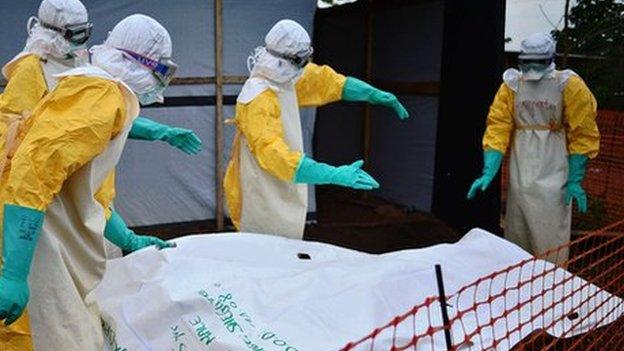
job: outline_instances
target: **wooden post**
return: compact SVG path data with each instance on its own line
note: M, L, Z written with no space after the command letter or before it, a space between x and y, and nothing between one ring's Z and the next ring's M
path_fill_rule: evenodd
M224 208L223 169L224 138L223 133L224 120L223 119L223 69L222 64L223 56L222 6L222 0L215 0L214 5L215 43L214 42L215 52L215 88L216 92L215 121L215 146L216 160L215 164L216 182L216 211L215 211L217 230L221 232L224 228Z
M373 50L372 46L373 32L373 0L368 0L366 15L366 30L365 61L365 69L366 67L365 77L366 81L370 83L372 82L372 60ZM366 169L371 165L369 163L370 159L371 127L371 104L365 104L363 118L362 150L364 160Z

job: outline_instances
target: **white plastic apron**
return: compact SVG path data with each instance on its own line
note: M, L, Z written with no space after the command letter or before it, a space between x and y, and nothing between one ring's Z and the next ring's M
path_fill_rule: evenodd
M261 169L251 151L244 136L240 134L241 151L240 156L240 173L242 209L241 213L240 228L241 232L273 234L296 239L302 239L304 231L307 211L308 189L306 185L283 181L273 176ZM291 150L303 152L303 141L298 103L295 88L293 83L279 85L277 90L281 111L281 119L284 132L284 138Z
M571 206L566 206L564 201L566 184L568 176L568 155L562 110L563 106L561 75L556 71L538 81L527 81L519 80L515 99L515 132L511 151L510 166L510 182L507 203L505 237L533 254L539 254L569 242L571 227ZM567 250L547 258L556 264L567 260Z
M109 143L108 148L72 175L64 184L62 189L47 209L41 236L36 249L29 279L31 297L28 307L30 323L36 351L81 350L103 350L103 338L99 310L96 305L86 303L85 298L100 282L104 274L106 258L104 239L105 216L103 207L94 199L94 195L108 174L116 165L119 159L134 119L138 114L138 105L136 97L123 83L118 83L125 97L127 115L125 129ZM108 74L96 67L86 67L70 71L64 75L96 76L113 80Z

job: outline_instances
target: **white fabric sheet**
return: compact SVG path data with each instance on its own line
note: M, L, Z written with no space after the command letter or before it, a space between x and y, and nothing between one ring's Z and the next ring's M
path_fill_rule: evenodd
M484 231L475 228L457 243L380 255L371 255L320 243L296 241L278 237L250 234L226 234L191 236L177 240L177 248L159 251L152 248L143 250L124 258L110 261L104 281L91 297L96 299L103 311L110 350L289 350L338 350L350 341L357 340L437 293L434 264L442 264L447 294L451 295L449 313L453 319L458 309L468 307L475 301L471 294L452 295L461 287L483 276L532 257L517 246ZM560 300L561 289L549 289L549 281L557 281L570 274L560 269L525 291L508 289L508 308L514 299L522 300L529 293L544 295L543 299L563 302L564 308L555 308L551 316L556 318L575 310L587 322L605 315L623 302L606 292L599 292L590 303L599 307L591 315L579 297L569 300ZM491 332L503 333L506 323L498 323L470 342L487 348L492 342ZM443 333L419 342L419 349L445 349ZM397 328L399 346L413 337L412 318ZM374 350L390 350L392 331L387 330L376 338ZM477 308L481 323L487 320L491 309L495 317L503 306L496 299L490 308ZM429 327L427 315L419 312L416 316L415 327L418 334ZM433 325L441 325L439 305L433 304L430 308ZM465 314L463 320L467 333L474 326L475 314ZM569 328L569 323L560 323L548 331L556 336ZM460 322L453 326L453 338L458 341L464 338ZM511 342L499 344L497 350L508 350L519 338L519 334ZM566 290L584 283L579 277L570 280ZM621 307L602 323L614 321L623 312ZM593 325L585 323L575 328L573 334L583 332ZM580 293L586 294L597 287L588 284ZM512 326L519 316L513 313L507 322ZM509 274L508 287L514 284L514 274ZM370 350L370 344L364 343L358 350ZM493 283L493 290L500 289L502 281ZM484 288L480 286L476 296L482 296ZM301 254L307 254L311 259L300 259ZM535 265L550 265L541 260ZM515 275L520 280L524 273ZM522 335L530 330L523 328Z

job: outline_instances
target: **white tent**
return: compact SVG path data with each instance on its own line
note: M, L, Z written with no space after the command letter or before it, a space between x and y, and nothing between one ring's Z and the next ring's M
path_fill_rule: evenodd
M204 149L199 156L188 156L164 143L158 142L129 141L117 171L117 209L131 226L184 222L214 219L216 207L215 93L215 84L173 85L166 93L166 97L178 97L169 103L182 106L147 108L142 109L142 114L157 121L195 130L203 140ZM103 41L116 22L133 13L145 13L159 20L169 31L173 40L175 61L179 64L178 77L209 81L209 77L215 77L215 22L214 1L194 0L169 1L165 0L144 1L130 0L103 1L83 0L94 26L94 35L88 44L93 45ZM290 17L299 22L311 32L316 6L315 0L277 0L265 1L225 0L223 6L223 76L247 76L246 58L255 47L263 44L263 36L277 20ZM0 61L5 63L21 50L26 38L26 20L37 13L39 0L23 1L1 0L0 9L11 12L0 24L2 32L15 34L5 36L0 45ZM224 118L234 117L232 102L240 89L240 84L225 84L224 89L225 101ZM303 112L306 146L310 148L314 116L314 110ZM234 127L225 127L223 162L227 162Z
M246 59L252 50L263 43L263 36L277 20L288 17L297 20L313 35L316 62L329 64L340 72L366 80L399 96L412 116L407 122L400 122L388 108L372 107L369 118L363 118L365 104L337 103L321 109L302 111L302 123L306 152L323 161L338 165L366 157L368 169L382 182L382 188L374 193L397 204L433 213L462 231L469 226L477 225L495 231L499 202L495 190L486 194L487 200L467 204L463 199L468 183L479 171L481 160L479 142L489 101L500 81L503 54L504 4L492 0L478 8L467 3L441 0L402 0L360 1L323 10L317 9L317 0L180 0L175 2L162 0L83 0L95 26L91 45L101 43L115 23L127 15L138 12L153 16L168 28L174 41L174 59L179 63L178 82L167 91L165 106L144 108L141 113L158 121L195 130L204 141L204 151L193 158L160 142L129 141L117 170L117 209L131 226L143 226L199 223L216 220L222 204L216 170L218 155L223 169L228 159L235 127L223 125L223 120L234 116L235 98L247 74ZM0 44L0 62L6 62L21 50L26 38L26 20L37 12L39 0L22 1L0 0L0 6L5 14L0 29L6 34ZM218 117L215 54L216 27L222 28L223 115ZM315 212L315 195L311 190L309 212ZM222 17L216 16L214 3L222 3ZM480 55L463 55L468 50L476 50ZM482 38L468 43L466 36ZM223 141L219 140L217 129L223 130ZM215 18L221 18L222 26L215 25Z

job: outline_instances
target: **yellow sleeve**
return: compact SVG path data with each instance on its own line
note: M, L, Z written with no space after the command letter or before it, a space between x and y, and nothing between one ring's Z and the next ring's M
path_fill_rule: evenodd
M280 108L277 95L269 88L247 104L238 103L236 109L236 122L239 129L246 139L251 151L261 168L270 174L284 181L292 181L296 170L303 155L301 152L291 150L284 139L284 133L282 125Z
M512 133L514 129L514 93L504 82L500 87L490 107L487 119L487 126L483 138L483 150L496 150L505 153L508 147Z
M47 85L44 78L39 57L34 55L29 55L22 58L6 67L6 72L8 81L3 93L0 96L0 150L5 150L5 134L7 130L9 122L13 117L10 115L19 115L31 113L39 102L47 94Z
M15 62L7 69L8 81L3 93L0 97L0 111L3 114L22 114L23 111L32 112L41 99L47 94L47 87L39 59L36 55L28 55Z
M61 80L57 88L38 105L31 118L33 122L32 126L13 158L11 171L7 183L4 202L44 211L61 188L66 179L100 153L105 150L112 138L123 128L125 117L125 107L123 95L116 83L104 79L89 77L68 77Z
M115 184L115 171L111 171L100 187L96 193L94 197L97 202L102 206L105 212L105 216L107 220L111 217L112 213L112 209L111 209L113 201L116 195Z
M597 107L596 99L580 77L572 75L569 79L563 92L563 111L568 143L568 150L570 154L581 154L593 159L598 155L600 143L600 134L596 123Z
M296 84L296 89L299 106L306 107L312 107L324 105L333 102L341 100L346 78L344 75L337 73L330 67L325 65L320 66L310 62L305 68L301 77Z

